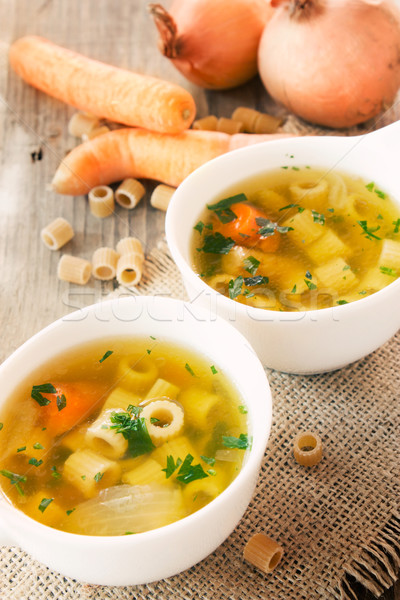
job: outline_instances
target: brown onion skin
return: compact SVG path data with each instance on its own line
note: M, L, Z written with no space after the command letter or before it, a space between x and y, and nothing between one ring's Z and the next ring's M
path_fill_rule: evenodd
M274 15L265 28L260 43L258 56L259 72L264 85L271 97L295 114L312 123L332 128L347 128L367 121L392 104L400 85L400 11L391 0L384 0L380 5L368 4L368 0L302 0L304 11L294 10L299 0L271 0L277 7Z
M257 74L257 53L259 41L264 28L274 11L266 0L175 0L168 12L174 19L177 29L177 36L173 51L176 57L169 57L174 66L190 81L206 89L229 89L243 84ZM163 40L159 40L159 48L165 55Z

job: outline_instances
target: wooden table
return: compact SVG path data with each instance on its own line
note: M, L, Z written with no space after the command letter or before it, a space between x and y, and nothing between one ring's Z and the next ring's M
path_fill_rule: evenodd
M76 309L101 300L113 289L113 284L92 280L84 288L58 281L56 274L57 264L61 253L48 250L40 239L40 229L58 216L63 216L73 225L76 235L64 250L69 253L89 259L98 246L114 246L121 237L133 235L141 239L147 252L155 246L164 231L164 213L153 209L147 200L156 182L146 182L147 196L133 212L118 207L112 217L102 220L90 215L86 197L60 197L49 189L49 183L61 159L77 142L67 134L67 123L74 109L48 97L23 83L7 66L7 49L10 42L26 34L39 34L65 46L100 60L174 81L189 89L195 98L199 117L210 113L228 117L237 106L246 105L278 114L283 112L269 100L258 79L237 89L225 92L208 92L188 83L158 51L156 30L147 12L145 0L121 1L104 0L0 0L0 254L1 276L0 322L2 334L0 362L33 334L54 320ZM400 585L383 596L387 600L400 599ZM360 587L358 598L373 598Z

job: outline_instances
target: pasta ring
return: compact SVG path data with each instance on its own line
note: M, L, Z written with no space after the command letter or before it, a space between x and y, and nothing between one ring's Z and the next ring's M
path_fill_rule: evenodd
M306 431L297 435L294 441L293 453L296 460L301 466L313 466L319 463L322 457L322 441L318 435L310 431Z
M283 555L283 550L282 546L272 539L262 533L257 533L250 538L245 547L243 553L245 559L265 573L269 573L273 571L280 561Z
M154 444L158 445L179 435L183 429L184 421L184 413L182 407L176 403L168 400L155 400L145 406L141 414L142 417L145 418L148 432Z

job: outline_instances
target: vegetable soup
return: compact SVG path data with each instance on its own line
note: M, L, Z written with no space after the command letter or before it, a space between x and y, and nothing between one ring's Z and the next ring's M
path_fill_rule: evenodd
M74 533L92 535L121 535L139 533L166 525L186 516L206 505L225 489L238 473L250 444L247 425L247 411L236 388L215 365L192 351L151 336L146 339L111 339L78 347L44 365L19 386L6 403L0 419L0 484L3 494L17 507L34 519L52 527Z
M272 310L295 311L325 308L348 303L365 297L383 288L400 276L400 209L374 182L366 182L335 171L328 172L307 167L285 166L236 185L208 204L195 225L192 244L192 268L205 282L217 291L236 301L252 306Z

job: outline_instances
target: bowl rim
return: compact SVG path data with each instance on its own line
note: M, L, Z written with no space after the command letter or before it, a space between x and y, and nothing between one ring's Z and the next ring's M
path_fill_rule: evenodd
M110 535L96 536L66 532L41 523L14 506L5 494L0 491L0 512L6 512L13 520L17 519L33 534L37 533L49 540L53 540L54 536L66 542L76 540L79 544L88 545L95 543L99 545L109 545L114 543L130 545L138 545L141 541L170 535L188 526L223 503L228 495L235 495L242 484L242 480L248 478L253 471L259 473L259 466L268 444L272 423L272 394L265 370L251 345L245 337L224 319L211 314L203 308L195 307L184 301L167 297L149 296L131 296L133 297L112 298L101 303L105 309L111 308L116 303L131 304L133 300L146 305L154 300L168 306L190 306L189 313L194 320L193 313L206 319L207 325L216 326L219 331L230 331L237 341L250 350L248 354L253 370L253 374L265 387L263 394L264 409L261 420L264 424L263 438L260 427L256 442L251 447L239 472L233 481L215 498L209 503L195 512L165 526L132 535ZM37 332L17 348L0 366L0 376L26 353L32 350L44 338L69 322L69 318L83 313L93 318L99 302L78 310L56 320ZM175 341L181 349L187 347L201 354L201 350L194 345L189 346L180 338L172 334L167 341ZM254 425L259 418L256 408L249 411L248 424L253 433ZM69 350L80 345L87 343L88 339L80 342L66 345L65 349ZM103 336L90 337L91 341ZM7 403L7 397L0 404ZM254 397L249 395L251 404ZM126 337L118 333L116 337ZM226 367L227 363L222 368Z

